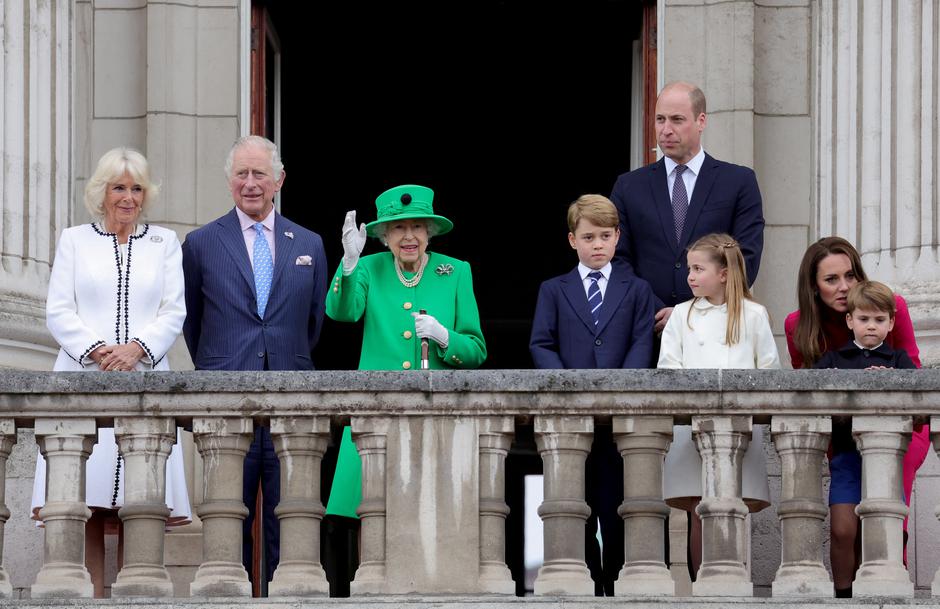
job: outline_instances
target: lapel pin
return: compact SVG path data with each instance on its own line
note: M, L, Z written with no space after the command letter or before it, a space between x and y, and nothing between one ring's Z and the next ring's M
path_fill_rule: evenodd
M294 238L294 236L293 232L289 231L285 231L284 234L287 238L292 239Z
M158 235L153 235L150 237L150 241L154 242L159 243L163 241L162 237Z

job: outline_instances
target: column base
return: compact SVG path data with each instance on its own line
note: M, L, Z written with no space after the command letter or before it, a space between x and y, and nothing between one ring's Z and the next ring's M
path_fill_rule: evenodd
M367 562L361 564L357 570L354 579L350 584L350 591L351 595L376 595L388 593L385 562Z
M753 596L753 584L749 581L717 579L712 579L708 580L700 580L692 583L692 595L695 597L701 596L718 597L749 597Z
M121 583L116 581L112 586L111 591L112 598L123 597L146 597L165 598L173 597L173 585L171 581L129 582Z
M87 570L83 565L49 563L43 566L37 576L36 581L30 588L30 598L94 598L94 588Z
M824 580L814 574L804 579L789 578L785 580L775 580L772 584L772 597L803 597L830 598L834 597L834 590L832 582L827 579Z
M586 565L583 561L561 559L548 562L541 567L534 584L534 595L539 596L595 596L595 584Z
M853 597L884 597L913 598L914 594L914 584L910 579L907 571L902 569L897 575L903 574L903 579L899 577L893 577L880 579L870 578L866 578L861 580L857 578L853 583L852 588Z
M676 592L676 583L664 563L646 563L627 566L622 569L615 584L615 596L674 596Z
M282 561L278 566L268 587L268 593L270 597L295 596L328 596L330 591L325 572L320 563L305 561Z
M250 597L252 593L251 586L247 572L240 563L220 562L209 562L201 565L197 571L194 581L190 585L190 596L209 597Z
M481 570L478 582L481 593L507 595L515 595L515 583L507 566L503 563L497 562L493 564L482 563L480 567Z

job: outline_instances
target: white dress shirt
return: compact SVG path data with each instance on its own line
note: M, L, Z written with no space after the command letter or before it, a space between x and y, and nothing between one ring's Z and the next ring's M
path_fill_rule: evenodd
M686 164L687 169L683 172L682 176L686 189L688 202L691 203L694 188L699 174L705 158L704 148L700 148L699 152ZM672 200L675 178L675 169L678 164L672 159L667 156L664 157L667 174L667 180L669 191L669 198Z
M257 221L249 217L240 209L236 205L235 210L240 223L248 255L253 269L253 252L254 244L257 234L254 227ZM276 215L273 208L262 222L264 228L263 232L268 242L272 263L275 261L274 219Z
M581 277L586 296L589 296L591 286L594 281L587 275L595 270L579 262L578 269ZM600 290L602 298L605 296L607 284L612 270L612 265L609 261L605 266L597 270L602 274L601 278L597 280L598 286Z

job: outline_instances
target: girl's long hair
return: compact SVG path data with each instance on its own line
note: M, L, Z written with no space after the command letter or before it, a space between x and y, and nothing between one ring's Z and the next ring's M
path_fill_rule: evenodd
M828 348L822 325L822 307L826 306L820 300L818 294L817 279L818 265L826 256L839 254L847 256L857 281L867 280L859 254L852 244L840 237L830 236L821 239L807 248L799 268L797 290L798 294L799 318L794 334L794 344L802 356L804 368L812 368Z
M711 261L718 265L719 269L727 269L727 276L725 287L725 300L727 307L726 343L729 345L736 344L740 338L741 320L743 316L744 299L753 299L748 286L744 257L738 244L731 235L714 233L707 235L699 239L689 247L688 252L697 251L705 252ZM689 319L693 308L689 308Z

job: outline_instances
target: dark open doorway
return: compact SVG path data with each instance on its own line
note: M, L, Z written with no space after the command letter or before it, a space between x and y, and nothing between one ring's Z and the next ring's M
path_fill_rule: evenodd
M531 318L540 281L569 270L577 261L566 241L565 209L580 193L608 193L617 175L629 169L633 43L642 31L643 3L633 0L568 0L559 4L517 0L338 2L294 2L270 0L264 3L281 43L281 148L288 176L282 194L282 213L323 236L332 273L341 258L340 231L346 209L356 209L360 222L375 219L374 199L383 189L402 183L419 183L435 189L435 210L455 221L455 231L431 241L430 248L471 262L491 368L531 368L528 346ZM318 369L349 369L357 366L362 332L357 326L327 321L315 357ZM380 251L381 244L371 239L365 253Z

